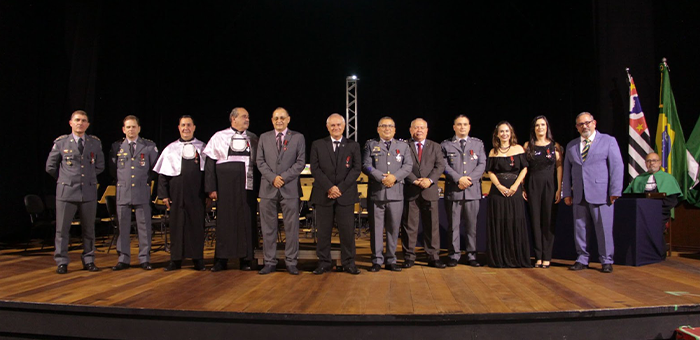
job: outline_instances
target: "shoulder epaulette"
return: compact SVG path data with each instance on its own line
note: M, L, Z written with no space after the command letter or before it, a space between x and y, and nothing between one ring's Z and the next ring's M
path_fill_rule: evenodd
M96 140L101 142L101 140L97 137L93 135L90 135L88 136Z
M62 135L58 137L54 140L54 143L58 141L66 138L70 136L69 134L64 134L66 135Z
M145 138L140 138L142 139L148 143L152 143L155 144L152 140Z
M474 137L469 137L469 139L483 144L483 141L481 139Z

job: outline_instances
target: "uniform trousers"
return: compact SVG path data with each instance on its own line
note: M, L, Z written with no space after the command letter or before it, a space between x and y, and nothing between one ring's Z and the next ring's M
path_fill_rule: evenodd
M447 200L445 203L446 212L448 217L448 233L451 237L451 241L448 250L449 258L459 261L461 257L461 250L460 225L462 220L465 220L466 236L467 245L466 250L466 254L469 260L476 260L476 234L477 218L479 210L480 200L459 200L451 201Z
M95 254L95 232L94 227L97 201L77 202L60 201L56 200L56 222L55 247L54 259L58 265L69 264L68 250L71 224L78 209L80 210L80 215L83 243L83 251L81 258L83 264L93 263Z
M396 258L395 254L398 240L401 218L403 210L403 201L373 201L368 206L368 213L370 217L370 240L373 264L396 264ZM383 254L384 244L383 242L384 230L386 230L386 255Z
M131 229L131 212L133 207L135 213L139 245L139 252L138 257L140 263L150 262L150 255L152 231L151 222L151 208L149 203L144 204L132 205L118 205L117 210L119 226L119 236L117 242L117 250L119 254L118 262L129 264L131 259L130 233Z

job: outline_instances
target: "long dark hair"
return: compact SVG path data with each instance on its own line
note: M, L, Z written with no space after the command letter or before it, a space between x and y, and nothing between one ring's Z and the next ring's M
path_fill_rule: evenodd
M498 136L498 130L500 125L507 125L510 131L510 138L509 143L511 146L517 144L517 138L514 130L512 125L507 121L500 121L496 126L493 133L492 140L492 141L494 148L498 149L500 145L500 140Z
M535 147L537 138L535 130L535 126L538 120L543 119L547 127L546 137L550 142L555 144L555 149L558 144L556 142L553 138L548 119L543 115L539 115L533 119L530 125L530 130L528 147L526 151L527 157L529 160L534 158Z

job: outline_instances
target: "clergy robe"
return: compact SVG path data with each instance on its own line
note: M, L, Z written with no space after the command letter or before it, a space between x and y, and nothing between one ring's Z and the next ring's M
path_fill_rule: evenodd
M245 151L235 152L230 147L232 139L236 133L231 127L218 132L211 138L205 151L207 158L205 170L205 192L217 191L216 243L215 258L220 259L238 259L253 260L253 249L258 244L257 221L257 192L254 179L255 171L255 151L257 147L258 137L250 131L244 131L243 136L249 141Z
M204 164L206 157L202 154L205 144L194 138L190 143L196 147L196 156L192 159L186 159L182 157L182 151L186 142L179 140L172 143L164 149L153 171L159 172L158 189L158 198L169 198L171 202L169 217L169 225L171 241L170 251L172 261L180 261L186 258L203 259L204 237L205 205L206 196L204 192Z

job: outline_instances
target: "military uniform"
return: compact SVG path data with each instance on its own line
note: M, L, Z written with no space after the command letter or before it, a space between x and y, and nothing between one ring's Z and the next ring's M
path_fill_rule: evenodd
M56 230L54 259L58 265L69 264L68 247L70 237L69 233L72 221L79 207L84 249L81 257L83 264L94 263L95 239L94 225L96 213L97 195L97 177L105 168L104 157L100 139L94 136L85 134L81 139L84 146L82 154L79 149L79 139L73 134L61 136L55 139L46 163L46 172L57 179L56 196Z
M372 264L396 264L395 254L403 209L403 201L404 197L403 188L403 181L411 171L413 163L408 143L401 140L393 139L387 143L378 138L367 141L363 153L362 171L369 176L369 198L371 202L368 206L368 211L370 218L370 228L372 259ZM390 188L385 187L381 182L385 173L395 175L396 183ZM387 247L386 256L383 255L383 234L385 228L387 235Z
M476 226L480 200L482 195L481 188L481 178L485 169L487 158L485 154L483 142L479 138L469 137L464 138L464 144L455 135L453 138L443 141L441 145L446 164L444 173L446 178L445 189L445 205L448 218L448 232L451 236L451 243L448 250L450 258L459 261L461 256L460 239L460 224L463 216L466 221L467 242L466 253L470 261L476 260ZM459 179L464 176L469 176L472 180L472 185L462 191L459 187Z
M119 235L117 243L117 250L119 254L119 262L130 264L130 245L131 211L134 208L137 223L139 244L139 262L143 264L150 261L151 236L152 232L151 225L151 208L150 204L151 190L150 183L154 176L151 170L158 159L158 151L154 141L138 137L135 143L134 151L132 153L128 140L125 138L112 144L110 155L113 171L116 175L117 182L116 195L119 226Z

